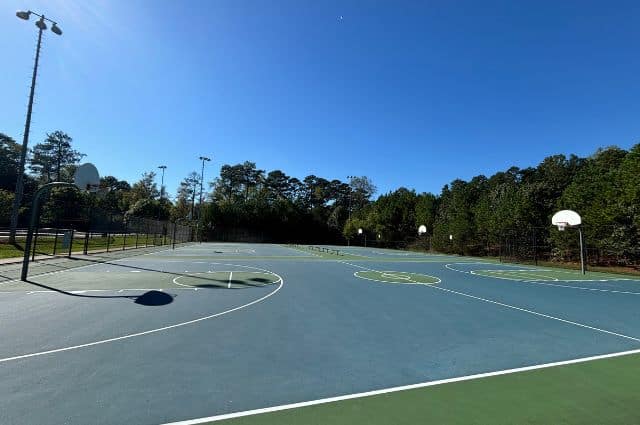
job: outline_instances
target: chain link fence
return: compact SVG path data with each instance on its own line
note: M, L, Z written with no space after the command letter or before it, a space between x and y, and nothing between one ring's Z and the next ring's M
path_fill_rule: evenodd
M113 258L119 258L160 249L174 248L178 245L194 241L196 229L188 223L183 223L128 216L101 208L91 198L75 197L76 202L61 202L59 196L54 203L51 198L43 204L35 225L29 259L35 262L31 269L33 274L72 267L83 262L67 260L82 259L86 261L92 257L96 260L107 260ZM0 278L15 278L13 271L19 267L11 265L20 262L24 256L24 250L28 228L22 228L18 230L15 244L9 244L9 228L0 228L0 262L4 273L0 273Z

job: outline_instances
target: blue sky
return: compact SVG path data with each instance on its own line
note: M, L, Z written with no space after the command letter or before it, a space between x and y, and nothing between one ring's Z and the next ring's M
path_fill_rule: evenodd
M199 168L199 155L214 157L205 173L217 174L221 165L251 160L264 170L280 169L300 179L309 174L345 180L347 175L368 175L383 193L401 186L437 193L450 180L492 173L513 166L528 167L555 153L588 155L601 146L616 145L627 148L640 141L640 2L566 1L276 1L258 0L165 1L3 0L0 10L2 64L0 130L21 142L36 34L34 23L15 18L16 9L32 9L58 21L64 36L45 33L30 144L43 140L45 132L62 129L74 137L75 145L102 173L133 181L162 163L168 165L165 182L172 195L182 177Z

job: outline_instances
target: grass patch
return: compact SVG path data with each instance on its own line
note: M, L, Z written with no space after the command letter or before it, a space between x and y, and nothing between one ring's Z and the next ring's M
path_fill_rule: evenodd
M640 423L640 355L626 356L513 374L399 392L221 421L214 424L237 425L281 425L285 424L362 425L469 424L631 424Z
M100 236L90 238L88 244L88 251L105 250L108 248L115 251L124 248L129 249L139 247L161 245L164 239L157 237L154 245L154 239L152 234L147 239L146 234L138 236L137 244L135 235L119 236L104 237ZM56 238L49 236L44 237L38 237L36 247L36 255L54 255L54 244L56 248L56 254L61 255L68 253L68 247L63 249L63 236ZM25 243L25 237L17 239L17 246L4 242L0 243L0 258L9 258L22 257L24 254L23 248ZM84 244L84 238L74 238L72 248L72 253L78 254L83 252ZM170 238L166 238L166 245L171 243Z

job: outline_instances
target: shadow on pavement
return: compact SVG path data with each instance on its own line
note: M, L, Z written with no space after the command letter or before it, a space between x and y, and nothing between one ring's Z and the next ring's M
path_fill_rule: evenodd
M91 295L69 292L42 284L27 280L26 282L32 285L55 292L70 296L82 298L103 299L131 299L137 304L147 306L161 306L169 304L173 302L175 295L171 295L164 292L153 290L148 291L140 295Z

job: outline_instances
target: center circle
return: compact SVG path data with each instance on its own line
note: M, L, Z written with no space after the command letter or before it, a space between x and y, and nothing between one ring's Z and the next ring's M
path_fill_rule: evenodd
M196 288L221 288L234 289L256 287L260 287L277 283L281 280L279 277L271 273L263 272L237 271L215 271L211 272L192 273L174 278L174 283L183 286L188 286Z
M427 285L436 284L441 281L439 278L425 274L396 271L361 270L354 273L354 276L363 279L385 283L404 284L414 284Z

